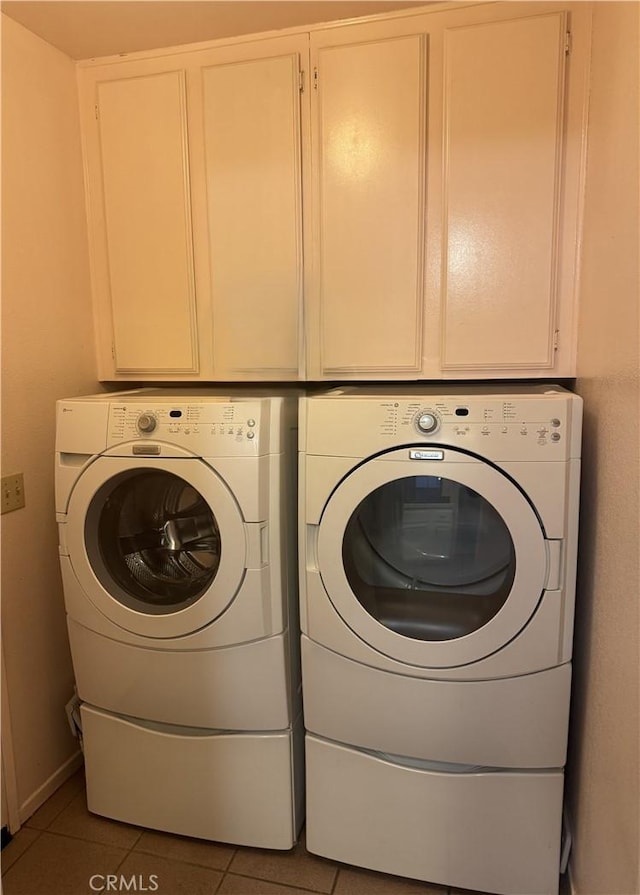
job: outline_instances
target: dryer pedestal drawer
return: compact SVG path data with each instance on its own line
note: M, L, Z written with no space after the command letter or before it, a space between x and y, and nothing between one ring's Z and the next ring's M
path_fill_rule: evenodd
M302 648L305 724L308 731L321 737L365 749L376 750L428 760L506 768L557 768L565 765L566 755L571 677L571 663L531 674L494 680L468 681L431 680L391 673L355 662L317 644L303 634Z
M300 799L294 795L302 789L294 784L294 754L300 733L290 729L272 733L243 733L211 732L149 724L144 725L102 712L83 703L81 707L89 811L124 822L183 835L256 847L288 849L294 845L302 819Z
M341 862L444 885L508 895L556 895L558 889L563 783L562 771L466 771L458 773L431 770L395 763L391 760L306 735L307 816L306 841L310 852Z

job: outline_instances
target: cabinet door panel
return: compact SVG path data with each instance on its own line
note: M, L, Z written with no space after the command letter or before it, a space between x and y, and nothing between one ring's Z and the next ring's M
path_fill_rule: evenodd
M97 106L101 160L108 280L113 323L114 355L116 372L196 372L198 367L186 128L185 90L183 72L176 71L97 83Z
M202 71L210 276L213 311L214 366L218 376L254 373L259 378L296 378L298 370L298 332L302 282L299 91L297 54L215 65Z
M456 28L445 31L445 126L443 258L443 369L547 368L553 365L558 256L559 179L562 154L565 18L564 12Z
M320 312L321 373L325 374L363 371L397 372L420 370L423 297L423 240L425 145L426 38L417 34L318 49L317 57L318 79L317 113L318 131L315 137L316 178L315 276Z

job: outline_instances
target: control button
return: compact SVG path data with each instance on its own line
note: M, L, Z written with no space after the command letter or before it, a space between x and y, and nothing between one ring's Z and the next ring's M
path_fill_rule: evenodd
M256 423L254 419L250 419L248 420L247 421L247 425L250 427L255 427Z
M434 413L428 412L421 412L416 419L416 425L419 431L425 434L429 434L435 432L438 428L440 420Z
M520 430L520 434L523 435L527 435L528 433L528 431L526 427L522 427Z
M561 425L561 421L559 419L555 418L550 421L550 423L552 427L557 428Z
M561 436L560 433L555 432L551 434L551 439L553 442L557 442L561 440Z
M248 439L252 439L255 438L255 432L250 430L251 431L248 431L246 436Z
M503 434L507 434L508 432L508 428L506 427L502 427L501 429L501 433Z
M137 420L137 427L140 432L147 434L153 432L157 426L157 419L152 413L142 413Z

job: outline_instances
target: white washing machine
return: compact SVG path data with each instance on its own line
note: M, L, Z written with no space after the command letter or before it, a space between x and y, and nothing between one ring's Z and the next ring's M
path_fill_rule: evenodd
M348 387L301 400L300 519L302 662L307 768L307 846L312 852L350 864L452 886L508 895L550 895L558 890L563 782L569 711L576 560L582 399L556 386L440 387L436 390Z
M297 398L220 392L141 389L57 402L56 505L68 629L81 709L89 810L122 821L194 837L285 850L295 843L303 817L303 743L299 665L295 534Z

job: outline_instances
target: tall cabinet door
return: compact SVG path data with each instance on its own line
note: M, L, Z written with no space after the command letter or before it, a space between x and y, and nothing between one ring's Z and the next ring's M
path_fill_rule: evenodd
M202 188L194 192L198 257L207 261L201 286L210 296L214 375L219 379L278 380L297 379L301 362L300 337L303 292L302 261L302 193L301 102L308 49L305 35L218 48L196 56L192 61L191 82L193 98L191 128L194 138L194 177Z
M100 322L99 343L100 371L102 376L131 374L132 378L158 374L192 378L198 375L200 364L198 345L191 216L187 129L185 72L179 69L165 70L147 65L141 71L130 67L126 73L115 65L88 71L83 83L85 123L85 139L93 284L97 318Z
M346 374L360 378L416 378L421 368L424 291L424 220L426 149L427 36L416 32L419 27L415 20L398 20L311 33L311 55L315 84L312 98L313 218L313 257L309 277L309 378L340 378Z
M444 153L442 370L479 371L505 368L517 376L518 370L553 369L559 270L559 249L563 152L567 15L562 11L472 24L444 29Z

